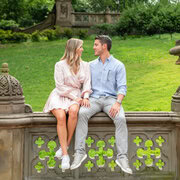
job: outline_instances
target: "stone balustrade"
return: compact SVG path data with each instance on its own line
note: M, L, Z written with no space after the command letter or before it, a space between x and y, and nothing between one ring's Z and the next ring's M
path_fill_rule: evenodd
M46 179L50 180L67 179L81 179L85 180L96 179L117 179L118 177L124 180L154 179L155 180L174 179L179 177L179 166L180 158L179 154L180 142L179 138L180 130L180 114L175 112L127 112L126 115L129 135L129 161L134 173L133 175L124 174L116 164L115 162L116 156L116 152L114 134L114 125L108 116L104 113L99 113L90 119L88 136L86 142L86 150L88 154L88 157L79 169L73 171L67 170L66 172L62 172L60 165L61 161L56 158L54 158L55 152L58 148L59 144L56 129L56 119L50 114L37 112L33 113L13 114L10 115L4 114L0 114L0 157L1 161L0 170L1 178L9 180L18 180L22 179L27 180L39 180ZM70 156L72 162L74 151L74 138L69 149Z
M117 23L120 17L120 14L118 13L112 13L108 12L104 13L90 13L76 12L72 12L72 26L75 27L90 27L94 25L99 24L107 23L112 24Z

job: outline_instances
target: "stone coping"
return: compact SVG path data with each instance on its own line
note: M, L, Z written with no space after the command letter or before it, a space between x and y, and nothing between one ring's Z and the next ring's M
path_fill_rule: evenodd
M49 113L35 112L33 113L13 114L5 115L7 114L0 114L0 129L3 128L23 128L45 126L56 126L56 120L53 115ZM129 125L135 125L142 124L146 125L151 124L179 124L180 126L180 113L170 112L145 112L140 111L136 112L126 112L125 114L128 126ZM102 112L98 113L89 120L89 125L97 126L100 125L105 125L105 126L109 125L113 125L113 122L105 113Z

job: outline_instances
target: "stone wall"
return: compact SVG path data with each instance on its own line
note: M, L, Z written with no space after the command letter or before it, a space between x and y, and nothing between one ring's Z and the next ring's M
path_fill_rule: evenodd
M107 180L120 178L126 180L143 180L147 179L160 180L170 179L174 180L180 176L180 165L179 167L180 158L179 154L180 150L179 130L180 122L180 114L175 112L127 112L126 117L128 126L129 138L129 161L134 173L133 175L124 174L114 162L116 158L116 149L114 145L114 125L108 116L104 113L99 113L90 119L89 124L89 130L86 148L88 155L87 159L80 168L74 171L67 170L64 174L59 165L62 162L54 157L55 152L58 148L59 144L56 129L56 120L51 114L41 113L31 113L4 115L0 114L0 158L1 162L0 167L0 179L13 180L42 180L46 179L50 180L67 179L83 179L81 180L100 179ZM70 156L72 162L74 151L74 140L73 140L69 150ZM100 153L101 149L97 144L100 140L105 142L105 147L103 147L103 154ZM100 155L94 156L93 151Z

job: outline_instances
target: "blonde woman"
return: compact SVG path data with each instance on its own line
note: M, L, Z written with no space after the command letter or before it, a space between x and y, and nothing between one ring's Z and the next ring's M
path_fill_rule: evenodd
M65 51L63 56L60 61L55 64L55 71L54 75L56 87L51 93L46 103L43 112L52 112L55 117L56 117L57 121L57 132L60 144L60 147L55 156L59 159L62 159L61 166L62 170L69 169L70 167L70 159L68 153L68 149L77 123L78 113L80 106L90 107L89 100L89 94L91 93L90 74L89 64L81 60L81 56L83 51L83 41L79 39L72 38L67 41ZM66 124L66 118L68 113L68 121Z

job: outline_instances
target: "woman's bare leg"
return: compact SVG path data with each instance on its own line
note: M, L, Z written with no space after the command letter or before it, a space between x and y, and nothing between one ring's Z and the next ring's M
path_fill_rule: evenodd
M69 107L69 111L68 126L68 134L67 138L68 136L67 145L69 146L74 133L74 129L75 130L78 118L79 105L78 104L74 104Z
M67 134L66 119L66 112L62 109L54 109L51 111L56 118L57 120L57 132L60 143L62 149L63 155L67 155L68 154L67 151Z

